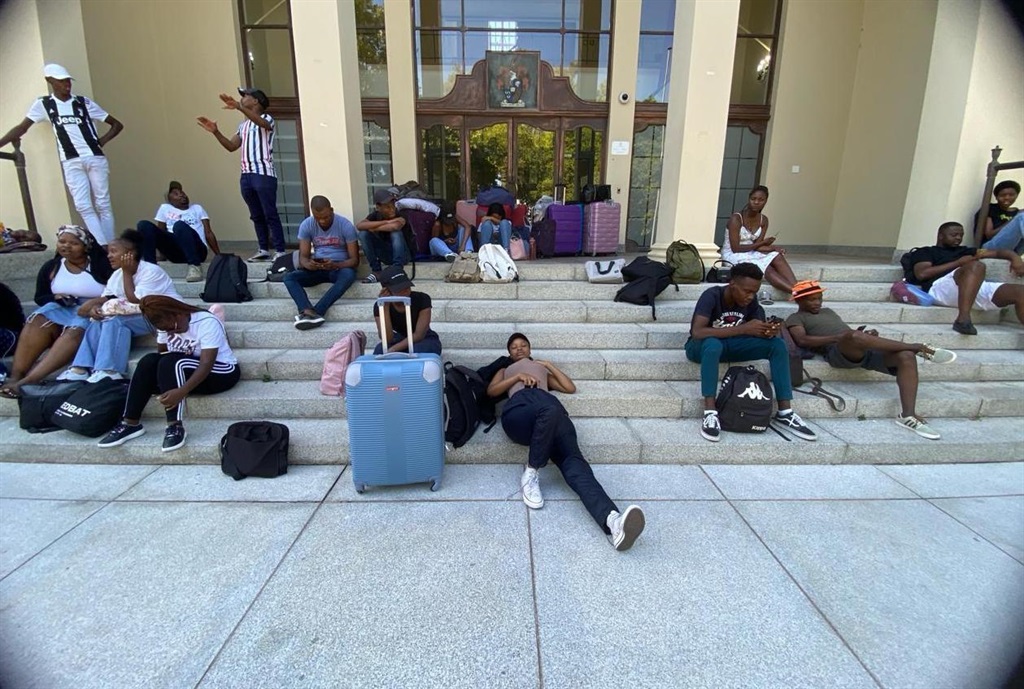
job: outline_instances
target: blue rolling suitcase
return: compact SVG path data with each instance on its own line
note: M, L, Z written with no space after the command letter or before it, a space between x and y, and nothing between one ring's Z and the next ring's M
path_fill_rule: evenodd
M438 355L397 352L387 353L360 356L347 367L345 378L351 472L356 491L361 494L368 485L395 485L429 482L434 492L440 488L444 459L443 414L442 410L444 378L442 361ZM407 332L413 333L409 297L381 297L377 301L382 322L387 302L403 302L406 306Z

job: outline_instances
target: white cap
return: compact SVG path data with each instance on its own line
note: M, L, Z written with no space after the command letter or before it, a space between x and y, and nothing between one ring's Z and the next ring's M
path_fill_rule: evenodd
M56 64L47 64L44 68L44 77L60 80L67 79L74 79L63 66Z

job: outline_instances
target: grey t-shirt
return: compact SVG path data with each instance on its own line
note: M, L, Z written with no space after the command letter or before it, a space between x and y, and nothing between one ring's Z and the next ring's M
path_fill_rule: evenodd
M823 307L817 314L801 311L794 312L786 319L785 324L787 328L799 325L804 328L807 335L813 337L824 337L842 334L851 328L831 309ZM818 353L823 353L826 348L821 347L813 349Z

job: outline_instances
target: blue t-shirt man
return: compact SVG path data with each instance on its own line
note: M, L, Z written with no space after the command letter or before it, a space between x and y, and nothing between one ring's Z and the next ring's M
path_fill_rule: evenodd
M295 319L295 327L300 330L316 328L324 323L327 310L354 283L359 260L358 237L356 229L351 221L335 213L328 199L322 196L314 196L310 203L312 215L300 224L298 233L299 245L298 269L285 274L284 283L299 312ZM304 288L323 283L332 283L314 307L311 303Z

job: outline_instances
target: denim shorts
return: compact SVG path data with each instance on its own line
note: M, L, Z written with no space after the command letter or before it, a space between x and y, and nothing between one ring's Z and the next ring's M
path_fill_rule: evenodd
M57 325L63 328L74 327L84 330L88 327L90 319L78 315L79 305L67 307L61 305L56 302L51 302L36 310L29 316L26 322L30 322L39 315Z

